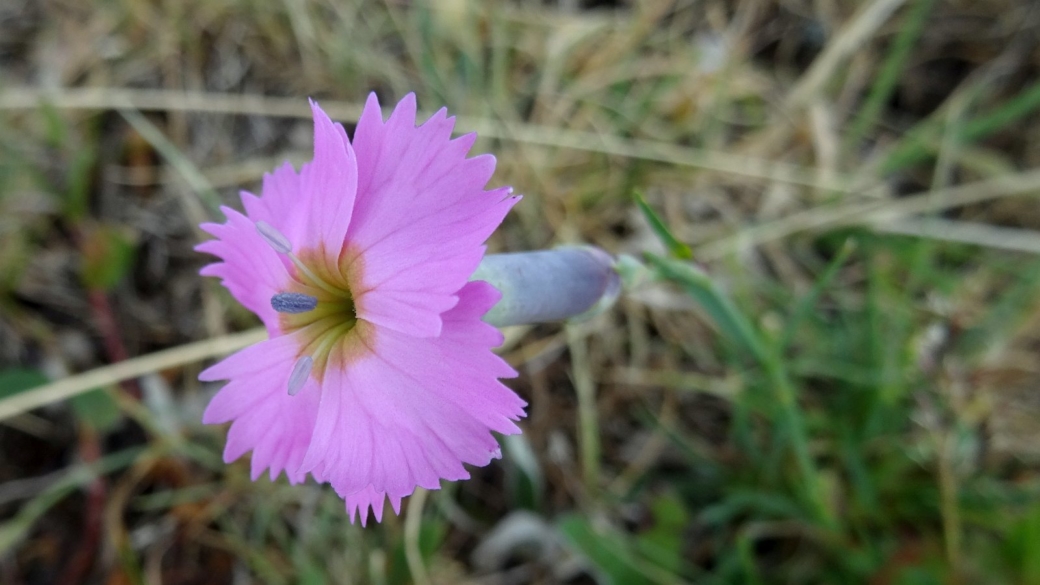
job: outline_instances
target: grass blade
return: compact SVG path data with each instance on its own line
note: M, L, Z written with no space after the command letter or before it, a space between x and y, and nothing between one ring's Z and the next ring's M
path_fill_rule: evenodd
M668 250L670 256L682 260L690 260L694 257L691 248L677 239L661 219L648 204L642 193L636 191L633 195L636 203L654 232Z

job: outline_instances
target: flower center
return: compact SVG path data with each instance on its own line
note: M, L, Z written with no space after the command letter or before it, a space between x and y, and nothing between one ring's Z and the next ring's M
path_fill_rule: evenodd
M359 274L360 263L354 254L341 254L338 262L320 249L303 251L293 259L295 266L294 280L287 291L271 301L279 312L279 326L285 334L298 333L303 342L298 353L301 359L308 355L313 361L312 374L320 383L328 365L342 365L352 360L365 346L361 335L368 327L367 323L358 320L352 290L361 279L355 277ZM306 310L296 311L295 306L305 306ZM312 300L303 301L306 296Z
M284 334L295 334L302 342L297 354L297 359L287 383L290 396L297 394L312 375L320 384L329 365L341 367L362 355L370 346L374 329L366 322L358 319L352 290L360 285L363 267L360 252L351 249L339 250L337 255L329 254L323 246L301 251L299 255L293 254L291 242L278 230L264 221L256 221L255 227L259 235L274 251L287 257L295 268L294 277L287 291L276 293L271 300L271 305L279 314L279 327Z

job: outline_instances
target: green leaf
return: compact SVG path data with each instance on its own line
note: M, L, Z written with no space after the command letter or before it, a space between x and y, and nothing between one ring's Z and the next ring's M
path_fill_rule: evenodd
M593 527L588 520L575 514L564 517L559 523L559 528L567 540L577 549L599 570L606 581L618 585L637 585L654 583L643 568L638 565L623 534L613 530Z
M300 585L323 585L328 582L328 578L322 565L306 558L302 563L297 563L299 580Z
M108 226L99 225L85 230L81 251L83 256L82 279L85 287L96 290L111 290L132 268L136 251L134 239L126 230Z
M752 515L755 519L788 520L803 522L811 520L800 505L786 494L758 489L735 489L718 503L704 508L699 515L699 521L709 525L723 525L728 522L732 522L741 515Z
M689 514L680 499L671 493L656 497L651 504L653 523L652 528L638 535L636 542L638 549L645 557L664 569L674 573L680 573L682 566L683 533L689 520Z
M434 556L442 546L448 533L448 524L441 515L428 514L424 516L419 532L418 545L419 551L425 564L429 567ZM414 583L414 576L410 574L404 538L398 540L390 556L391 562L386 582L392 585Z
M45 101L40 104L40 112L44 118L45 136L45 142L50 148L59 149L68 143L70 131L70 126L68 121L63 117L60 109L48 101Z
M122 418L120 410L116 402L108 392L100 389L96 389L70 398L70 404L78 419L85 424L102 433L114 430Z
M670 256L677 259L686 260L690 260L694 257L691 248L677 239L671 232L659 216L653 210L646 201L644 197L640 192L636 191L633 196L638 206L654 232L668 250Z
M910 9L895 39L888 50L884 63L878 72L869 94L859 111L851 128L846 134L846 151L851 151L874 127L888 101L898 86L900 79L908 64L912 62L911 53L923 29L935 0L918 0Z
M542 500L545 487L545 480L536 454L525 435L509 435L500 438L501 447L506 454L507 486L512 508L522 508L537 510Z
M669 259L647 253L648 262L658 271L660 276L678 283L702 307L724 336L740 349L752 355L761 363L765 363L768 359L764 344L750 322L704 272L692 264Z
M63 204L64 213L69 219L76 220L80 219L86 215L90 195L92 175L97 164L97 149L92 146L86 146L79 149L69 164L68 179L64 195Z
M90 425L95 429L103 432L111 430L121 419L121 414L116 403L109 394L102 390L95 390L71 398L70 403L74 412L80 420ZM0 371L0 399L5 398L26 390L46 384L49 380L43 373L36 370L23 368L12 368Z
M855 241L850 238L844 243L825 268L808 293L798 302L785 325L783 334L779 344L778 353L783 353L790 344L798 328L814 309L824 291L829 288L840 269L845 263L856 248Z
M48 382L47 378L43 373L33 369L17 368L11 368L0 371L0 399L8 397L21 392L44 384Z
M1025 88L1021 92L989 112L967 121L954 129L954 139L957 144L969 144L981 141L1026 117L1040 108L1040 81ZM936 146L941 140L946 121L945 117L937 117L920 123L900 141L896 147L885 156L880 165L879 172L882 176L887 176L916 164L931 159L937 150Z
M1040 506L1035 506L1013 521L1004 539L1002 546L1006 565L1013 568L1020 578L1022 583L1033 583L1040 582Z

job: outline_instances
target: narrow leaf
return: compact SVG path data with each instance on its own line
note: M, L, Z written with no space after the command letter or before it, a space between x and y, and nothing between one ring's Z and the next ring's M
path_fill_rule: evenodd
M689 260L693 258L693 254L690 247L676 238L658 215L653 210L640 192L636 191L633 196L638 206L654 232L667 249L671 257L684 260Z
M761 363L765 363L769 357L758 334L748 320L704 272L692 264L669 259L652 254L647 254L648 262L656 268L661 276L678 284L702 307L718 328L721 333L740 349L752 355Z

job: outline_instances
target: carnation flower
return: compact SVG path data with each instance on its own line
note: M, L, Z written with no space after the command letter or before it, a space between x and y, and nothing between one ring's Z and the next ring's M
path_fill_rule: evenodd
M231 423L223 459L229 463L251 450L253 480L267 469L272 481L283 471L293 485L308 475L330 484L345 501L352 523L357 513L365 525L370 507L379 521L386 497L398 512L401 500L419 487L437 490L440 481L469 478L464 464L483 466L501 454L494 433L520 433L514 422L524 415L525 402L498 380L517 374L490 349L502 343L501 333L481 319L501 296L490 283L469 280L485 253L485 241L517 200L509 188L484 189L496 163L490 154L465 158L476 138L473 133L451 140L454 120L442 109L417 128L415 96L406 96L384 123L377 98L370 94L351 143L342 125L336 124L313 102L315 157L298 172L287 163L264 177L261 196L242 193L245 214L223 207L228 222L201 226L216 238L196 248L221 258L200 272L220 279L234 297L263 321L270 339L240 351L201 373L201 381L229 380L205 410L204 423Z

